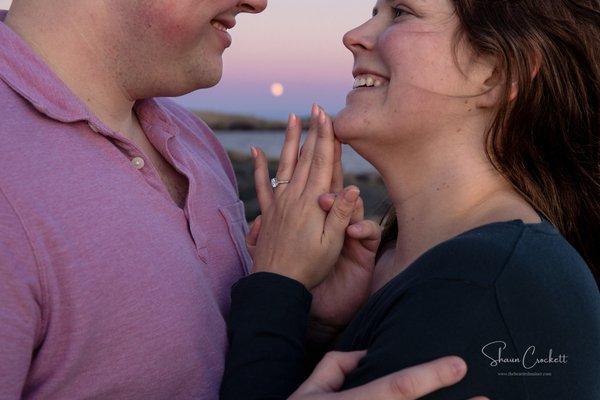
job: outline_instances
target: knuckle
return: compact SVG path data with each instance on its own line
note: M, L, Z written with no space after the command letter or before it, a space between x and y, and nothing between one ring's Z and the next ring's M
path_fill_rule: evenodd
M341 220L344 220L349 218L351 213L351 210L347 209L342 206L338 206L333 208L334 215Z
M435 378L436 382L440 385L445 385L450 383L450 375L447 370L446 370L442 368L437 368L434 370Z
M410 375L406 374L403 374L391 380L390 385L390 390L393 396L397 396L401 399L413 399L417 394L418 385L416 379Z
M286 176L281 176L282 173L293 170L293 166L292 163L285 161L279 163L277 177L280 179L290 179Z
M317 135L320 139L324 139L328 138L329 135L327 134L329 133L326 127L318 127L317 131Z
M318 152L313 154L312 163L317 167L322 167L326 166L328 162L327 159L324 154L318 153Z
M300 159L305 161L309 161L313 158L314 152L313 150L308 148L304 148L300 156Z
M340 352L335 351L331 351L327 353L326 353L324 357L323 358L323 362L329 364L333 363L337 363L337 361L340 356Z

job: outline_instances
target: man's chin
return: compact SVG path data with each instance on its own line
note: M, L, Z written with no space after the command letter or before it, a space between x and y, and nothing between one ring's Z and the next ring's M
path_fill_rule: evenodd
M165 85L161 91L160 97L176 97L185 95L198 90L211 88L217 85L221 81L222 73L220 70L219 72L202 74L191 79L183 79L178 82L170 82L170 84Z
M221 81L223 74L223 69L221 65L218 68L198 74L197 78L193 86L192 91L197 90L210 88L215 86Z

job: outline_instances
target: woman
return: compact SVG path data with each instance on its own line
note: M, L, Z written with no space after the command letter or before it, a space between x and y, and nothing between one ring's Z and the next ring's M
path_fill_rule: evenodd
M428 399L463 399L480 393L494 399L600 399L600 297L595 279L600 279L600 250L597 245L600 221L600 0L512 1L442 0L379 0L369 21L345 35L344 43L355 56L355 89L348 95L346 108L336 117L334 127L322 111L314 109L312 130L297 161L299 124L292 118L277 177L284 182L270 191L263 152L254 150L257 165L256 182L262 214L254 255L256 273L240 281L233 289L230 322L231 346L222 389L223 398L285 398L302 379L303 343L312 300L312 316L329 325L344 325L363 301L365 290L371 296L339 336L334 347L338 350L368 350L357 369L346 376L342 389L354 387L404 367L449 354L461 355L470 368L463 382L430 395ZM381 242L368 223L361 220L356 188L348 188L333 200L326 192L339 190L339 172L335 172L333 127L336 138L350 145L380 171L394 206ZM362 227L362 237L353 230Z

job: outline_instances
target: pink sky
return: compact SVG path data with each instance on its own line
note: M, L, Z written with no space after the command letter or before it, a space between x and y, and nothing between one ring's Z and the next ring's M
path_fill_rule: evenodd
M269 0L269 8L261 15L242 15L238 17L238 25L232 30L233 44L224 54L225 66L223 79L217 87L198 91L177 99L181 103L191 108L228 112L243 113L275 118L285 118L290 111L301 115L307 114L312 103L316 101L333 114L345 105L345 97L352 85L352 58L350 52L340 43L345 32L368 19L376 0ZM285 89L283 96L277 98L271 95L269 88L273 82L281 82ZM8 8L10 1L0 0L0 8Z
M342 44L342 37L345 32L368 19L375 1L355 0L270 0L268 9L261 15L243 15L238 17L238 24L232 32L233 44L224 55L225 66L223 79L217 87L198 91L177 100L192 108L231 112L248 113L266 117L285 118L290 111L301 115L307 114L312 103L317 102L334 114L345 105L345 96L352 86L352 55ZM269 89L272 82L281 82L285 88L284 96L274 98Z

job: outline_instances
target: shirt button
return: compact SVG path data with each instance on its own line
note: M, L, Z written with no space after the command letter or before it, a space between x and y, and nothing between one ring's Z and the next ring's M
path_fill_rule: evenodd
M144 159L140 157L136 157L131 160L131 164L132 164L134 168L138 169L138 170L143 168L145 164Z

